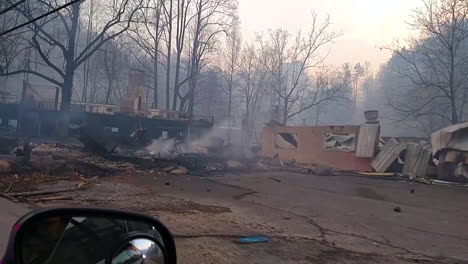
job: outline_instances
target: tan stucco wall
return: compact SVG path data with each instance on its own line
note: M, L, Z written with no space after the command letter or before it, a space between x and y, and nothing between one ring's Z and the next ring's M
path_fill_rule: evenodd
M307 126L293 127L283 126L285 127L264 128L261 139L262 149L262 155L265 157L272 157L278 154L281 161L286 161L295 159L297 163L312 165L326 165L335 168L345 170L372 171L370 158L360 158L355 156L353 152L325 151L323 147L324 137L325 133L352 133L356 134L356 141L358 137L359 126ZM297 149L284 149L276 148L274 142L276 133L293 133L297 134L298 145Z

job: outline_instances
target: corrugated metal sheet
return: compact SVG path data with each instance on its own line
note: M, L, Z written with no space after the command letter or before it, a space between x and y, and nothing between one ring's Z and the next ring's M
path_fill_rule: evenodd
M398 157L401 153L403 151L406 149L406 145L404 144L399 143L396 139L392 138L385 144L385 145L383 149L381 150L377 156L372 162L371 164L375 171L378 172L385 172Z
M404 163L402 174L405 175L409 175L410 172L413 167L414 169L415 164L417 159L413 158L416 157L418 154L418 144L414 143L408 143L407 146Z
M374 156L375 152L378 142L380 131L380 126L371 124L365 124L360 127L355 155L358 157L371 158Z
M461 151L468 151L468 122L458 124L447 127L435 132L431 136L431 142L433 155L435 155L439 150L443 149L448 148Z
M427 170L432 153L431 145L427 141L422 141L418 144L408 144L407 149L403 170L403 174L409 176L410 178L417 177L426 177Z

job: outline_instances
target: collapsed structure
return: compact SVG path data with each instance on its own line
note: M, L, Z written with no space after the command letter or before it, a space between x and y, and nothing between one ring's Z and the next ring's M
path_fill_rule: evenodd
M360 126L301 126L297 127L281 126L264 128L262 135L262 155L265 157L277 157L284 162L294 160L298 163L306 166L325 165L338 169L345 170L370 171L372 170L370 157L361 157L357 155L357 149L356 144L359 134ZM371 149L375 147L375 144L367 146ZM358 146L361 149L367 147ZM378 136L374 134L376 139Z
M345 171L354 171L360 173L372 173L376 175L399 175L425 182L435 178L442 180L457 182L468 182L468 122L445 128L432 134L431 143L425 138L380 138L380 126L374 110L366 114L367 122L359 126L283 126L275 122L270 122L263 131L261 140L262 154L264 158L276 158L283 162L296 163L303 167L327 166L336 170Z
M185 137L189 134L201 134L213 126L213 118L209 116L191 115L183 112L171 111L150 108L146 102L144 87L144 75L142 71L132 70L129 76L129 83L125 97L121 100L120 105L112 105L84 102L71 102L68 118L68 135L79 135L81 130L86 126L88 135L100 135L99 138L105 138L109 136L121 139L127 137L140 128L146 129L153 140L162 137ZM45 96L24 82L22 96L0 95L0 133L5 134L11 134L26 137L51 137L60 135L57 128L64 113L60 111L60 89L56 88L55 95L49 94Z

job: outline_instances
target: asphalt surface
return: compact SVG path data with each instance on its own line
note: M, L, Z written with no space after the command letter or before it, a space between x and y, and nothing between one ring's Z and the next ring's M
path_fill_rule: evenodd
M169 217L165 214L157 215L177 232L187 233L197 238L197 234L228 235L264 234L268 236L301 239L310 239L323 242L334 247L360 253L387 256L417 257L416 261L423 260L433 262L468 263L468 188L428 185L403 181L388 180L351 176L318 176L287 172L235 174L210 179L185 176L167 176L150 180L146 176L135 180L154 189L158 194L186 199L206 205L225 207L230 209L231 213L218 216L200 213L200 216Z
M115 195L103 202L93 205L117 207L139 211L158 217L175 234L180 263L399 263L468 263L468 188L429 185L400 181L348 176L320 176L283 172L266 173L243 173L204 178L195 176L134 174L123 177L102 178L102 182L90 189L80 192L83 197L91 198L108 197L106 193ZM0 250L4 250L10 228L17 219L28 210L25 206L0 199L0 220L3 227L0 231ZM270 239L268 243L249 245L240 245L233 242L238 236L265 235Z
M340 247L356 251L390 253L415 253L433 257L444 257L468 260L468 192L468 188L422 185L424 184L343 176L317 176L286 173L276 173L275 177L279 182L272 180L269 175L256 175L249 177L230 176L224 181L248 188L252 186L257 193L245 198L253 203L301 217L318 230L318 235ZM306 225L291 227L291 231L300 233L310 229ZM396 207L400 208L402 212L395 212Z

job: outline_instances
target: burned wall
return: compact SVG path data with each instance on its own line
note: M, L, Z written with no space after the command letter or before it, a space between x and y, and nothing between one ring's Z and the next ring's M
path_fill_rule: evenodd
M337 169L346 170L371 171L371 158L360 158L355 156L355 152L360 126L302 126L294 127L282 126L272 128L264 128L261 139L262 147L262 155L265 157L271 157L278 156L280 160L285 161L294 160L298 163L311 166L318 165L326 165Z

